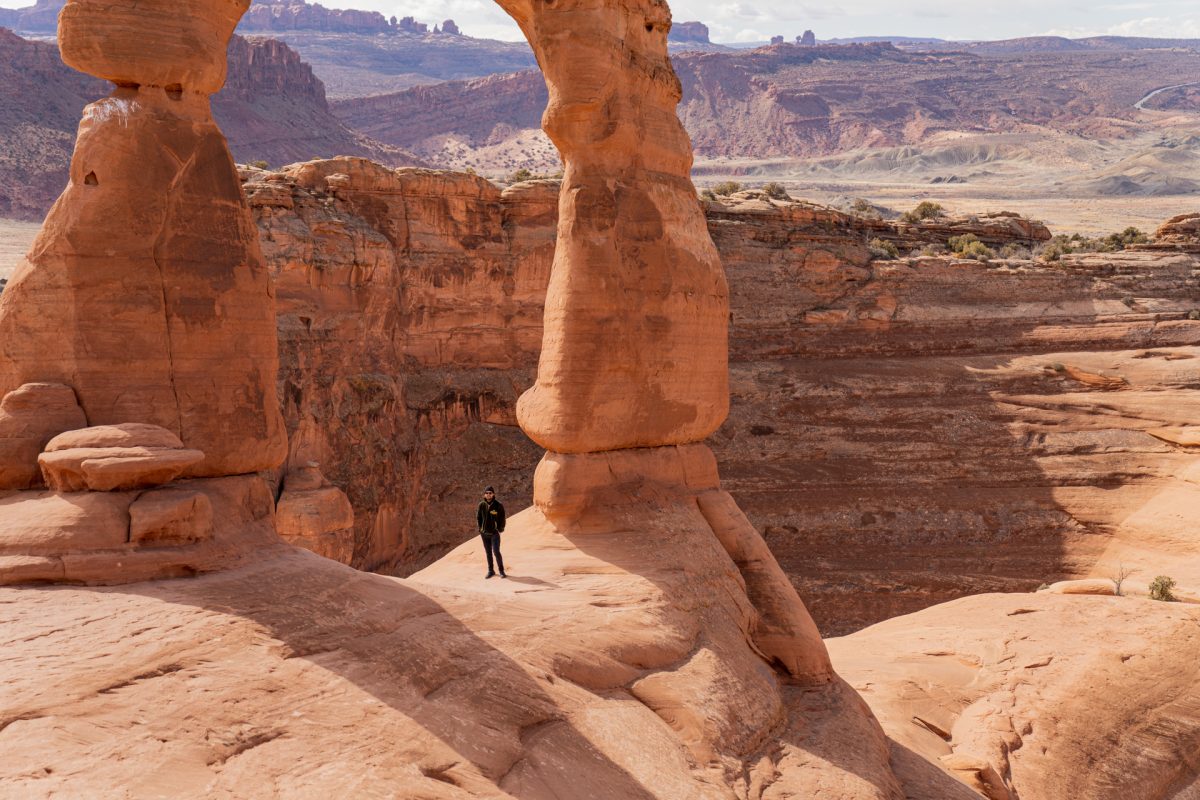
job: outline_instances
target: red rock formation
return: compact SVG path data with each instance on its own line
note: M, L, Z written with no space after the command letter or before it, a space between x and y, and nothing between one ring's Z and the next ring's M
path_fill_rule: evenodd
M229 74L226 88L213 98L213 115L228 138L234 157L244 162L263 160L276 166L320 156L359 155L395 166L420 163L411 153L375 141L346 127L329 110L323 85L291 49L276 40L234 37L228 50ZM0 30L0 133L6 158L0 160L0 217L41 221L68 181L70 158L80 115L86 105L108 93L110 85L65 66L53 44L30 41Z
M120 84L111 96L90 106L81 125L69 185L48 218L26 262L18 268L0 300L0 393L34 381L70 384L91 424L146 422L167 427L207 456L192 475L240 474L271 468L281 462L286 444L275 393L276 344L270 284L224 139L209 115L207 95L218 90L223 80L227 40L241 10L232 5L215 10L200 3L183 17L176 5L138 4L136 10L118 11L81 2L63 8L60 41L65 58L73 65ZM161 47L152 54L139 30L151 32Z
M681 444L702 440L718 427L727 412L726 335L727 290L717 254L710 241L688 177L692 161L689 141L674 112L681 96L664 45L670 22L664 7L646 8L644 20L609 10L595 14L620 30L626 51L606 42L572 38L570 45L539 35L539 26L551 24L540 12L515 2L505 6L523 28L542 64L550 97L542 124L564 158L565 172L559 210L559 238L547 298L546 330L536 383L519 401L517 413L523 429L538 445L563 453ZM625 81L600 87L596 64L617 64L627 57L636 65Z
M1045 234L1009 217L913 226L863 219L816 206L749 199L707 206L708 224L732 283L733 415L712 442L733 495L768 541L824 629L839 633L974 591L1025 589L1135 561L1127 543L1103 556L1101 542L1135 542L1153 532L1162 549L1141 558L1142 570L1171 564L1169 540L1183 532L1166 505L1122 523L1151 494L1187 498L1187 446L1155 438L1187 443L1191 354L1200 340L1200 324L1187 318L1200 303L1191 257L1148 252L1069 257L1059 265L1015 261L987 264L941 258L872 262L865 243L887 237L913 250L970 228L996 245L1035 240ZM536 359L540 306L553 235L551 188L505 192L499 212L475 211L456 182L477 179L402 172L399 179L334 162L320 171L357 176L332 193L318 180L308 190L289 175L260 175L247 185L272 271L281 271L281 330L289 428L320 444L311 455L350 496L358 518L356 565L408 573L472 534L460 526L480 487L494 480L517 508L533 497L526 470L538 456L514 428L513 404ZM1119 377L1131 401L1125 418L1092 413L1071 398L1078 392L1103 391ZM393 233L416 225L424 232L418 239ZM339 421L318 436L319 418ZM402 357L390 342L409 342Z

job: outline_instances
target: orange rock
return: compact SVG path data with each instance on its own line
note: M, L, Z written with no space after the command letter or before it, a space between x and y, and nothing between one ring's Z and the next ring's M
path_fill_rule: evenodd
M290 471L284 479L284 488L276 508L276 529L283 540L338 562L349 564L354 556L354 511L345 492L326 481L315 461Z
M61 434L50 441L38 461L47 484L55 491L62 492L131 490L168 483L204 460L202 451L186 449L174 434L157 426L141 424L123 424L110 426L99 426Z
M87 420L71 388L60 384L26 384L7 394L0 403L0 489L26 489L34 485L41 478L37 458L51 438L65 431L86 427Z
M543 125L564 159L565 171L560 198L558 243L546 301L545 330L536 384L521 399L516 410L523 429L536 442L552 452L572 453L700 442L719 427L728 411L727 346L728 294L723 270L689 177L692 158L690 142L675 112L682 93L666 53L670 16L665 3L598 4L572 0L551 5L522 0L500 0L528 37L543 69L550 96Z
M156 545L189 543L210 538L212 534L213 522L212 504L208 496L200 492L188 489L167 488L144 492L129 507L130 522L129 537L130 542L141 545Z
M250 5L250 0L142 0L122 2L101 2L97 0L70 0L59 14L58 40L64 62L82 72L103 78L121 86L179 87L186 91L210 96L220 90L225 81L226 49L237 23Z
M246 0L154 2L75 0L63 9L59 40L68 63L120 84L112 95L88 107L81 122L68 186L48 216L27 260L20 265L0 299L0 393L34 381L71 385L92 425L141 420L168 428L207 457L188 471L197 476L248 473L277 466L283 460L286 444L275 393L277 354L271 287L228 149L210 114L208 97L223 81L226 43Z

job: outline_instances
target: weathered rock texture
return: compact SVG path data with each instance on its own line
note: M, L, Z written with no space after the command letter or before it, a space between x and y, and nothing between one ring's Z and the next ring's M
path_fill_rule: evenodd
M348 128L330 112L323 84L288 46L272 39L234 37L228 49L228 78L225 88L213 98L213 115L228 140L231 151L240 162L265 161L276 166L307 158L346 155L364 156L395 166L421 163L411 153L372 140ZM111 85L64 65L55 44L30 41L0 29L0 156L0 217L41 221L69 181L69 165L80 116L86 105L109 93Z
M973 596L886 622L829 643L836 667L869 703L892 740L892 764L911 797L968 800L982 796L995 800L1079 798L1150 800L1191 797L1198 789L1195 759L1200 749L1200 637L1196 607L1121 597L1069 597L1041 593ZM929 764L936 764L961 782L955 782Z
M543 70L550 96L542 125L562 155L565 167L559 207L559 238L546 299L545 331L536 382L517 404L521 427L537 444L562 453L682 444L703 440L719 426L727 412L727 289L719 258L708 235L689 178L692 161L690 142L674 111L682 96L664 45L671 21L665 4L640 3L638 8L546 8L515 0L502 3L526 33ZM573 17L587 21L571 25L569 34L550 34Z
M825 631L842 632L972 592L1031 588L1063 578L1108 574L1122 558L1133 562L1143 585L1160 570L1183 574L1192 453L1200 323L1188 318L1200 305L1198 263L1188 253L1139 252L1069 257L1054 266L1024 261L984 263L943 258L872 262L866 243L875 237L894 241L907 252L970 231L998 247L1039 241L1046 233L1010 216L911 226L868 220L802 203L775 203L747 196L727 204L707 204L708 223L732 283L732 415L712 441L731 494L769 543ZM331 162L251 175L246 186L280 295L281 383L295 463L314 459L349 496L356 513L355 566L408 574L473 534L468 519L480 487L493 482L516 508L533 499L528 473L539 453L515 428L514 402L531 377L538 350L538 320L553 240L554 186L524 183L501 192L472 177ZM1152 497L1174 493L1174 516L1129 515ZM1139 560L1127 548L1103 553L1110 543L1146 541L1153 529L1158 543ZM349 176L335 191L313 177L322 174Z
M271 285L228 149L209 112L208 98L224 81L227 42L245 3L161 2L112 4L72 2L63 9L59 44L70 65L119 84L112 95L88 107L81 124L68 187L50 214L25 263L19 267L0 298L0 394L35 381L71 385L91 425L132 422L162 425L206 457L186 473L195 476L248 473L277 466L284 458L286 441L274 386L278 361Z
M63 432L85 427L87 421L71 387L60 384L26 384L8 393L0 403L0 487L15 489L28 489L38 483L41 478L37 458L49 441Z

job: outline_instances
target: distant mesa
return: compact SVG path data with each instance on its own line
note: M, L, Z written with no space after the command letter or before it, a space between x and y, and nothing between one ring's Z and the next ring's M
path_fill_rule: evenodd
M695 43L710 44L710 30L703 22L695 21L674 23L671 28L668 39L670 42L683 43Z
M816 46L816 38L814 33L811 29L806 31L796 39L797 44L804 46Z
M328 9L318 3L308 3L303 0L289 0L285 2L271 2L267 0L255 0L238 29L244 32L276 32L301 30L364 34L395 33L427 34L431 32L428 24L418 21L411 16L389 18L378 12L347 9ZM439 26L434 26L432 34L462 35L454 20L446 20Z
M781 35L771 37L771 45L782 45L785 41L785 37Z

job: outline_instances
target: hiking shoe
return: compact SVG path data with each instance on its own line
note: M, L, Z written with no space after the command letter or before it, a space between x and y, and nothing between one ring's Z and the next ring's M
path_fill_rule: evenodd
M501 571L500 576L502 579L506 579L507 578L507 574Z
M485 579L489 579L495 576L495 572L489 572L485 577Z

